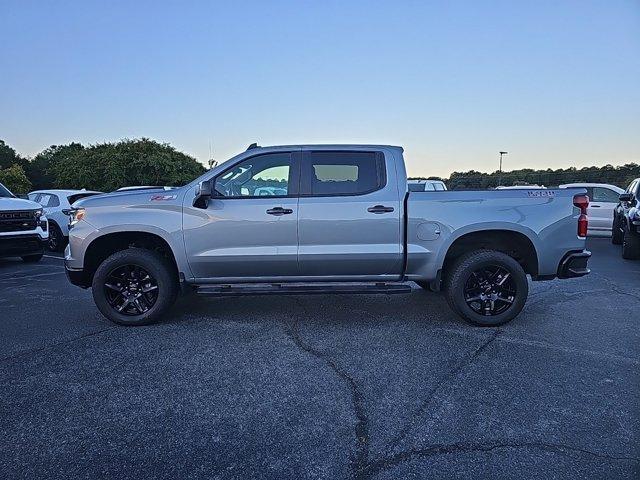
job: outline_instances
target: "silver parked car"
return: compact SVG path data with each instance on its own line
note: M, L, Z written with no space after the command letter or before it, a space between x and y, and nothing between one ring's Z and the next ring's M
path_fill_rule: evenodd
M402 148L383 145L302 145L260 148L254 146L181 188L112 193L79 201L74 212L64 263L71 283L91 289L98 309L114 323L137 326L155 321L168 311L182 286L206 295L368 293L411 293L410 280L425 288L443 290L452 310L475 325L499 325L512 319L522 310L528 295L527 274L535 280L576 277L590 273L586 265L591 253L585 250L587 200L584 189L409 192Z

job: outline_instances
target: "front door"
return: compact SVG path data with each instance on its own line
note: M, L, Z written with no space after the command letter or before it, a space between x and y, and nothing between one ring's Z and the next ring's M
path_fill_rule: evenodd
M189 263L194 277L201 281L243 281L258 280L265 277L283 277L298 275L297 256L298 239L297 230L298 210L299 154L292 152L275 152L262 154L247 158L219 174L214 181L216 195L209 200L206 210L191 206L192 198L185 199L184 220L184 240Z

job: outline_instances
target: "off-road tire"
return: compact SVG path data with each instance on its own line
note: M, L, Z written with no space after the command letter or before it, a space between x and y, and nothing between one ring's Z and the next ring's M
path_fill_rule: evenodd
M460 256L445 272L444 287L445 297L452 310L467 321L478 326L493 327L504 324L518 315L524 306L528 295L528 282L526 274L521 265L513 258L501 252L490 250L476 250ZM514 300L506 310L495 315L482 315L473 310L467 303L465 299L465 287L473 272L492 266L497 266L511 274L515 288Z
M179 285L177 273L174 264L157 252L139 248L130 248L125 250L114 253L102 262L97 269L93 277L92 288L93 297L96 305L102 314L111 321L120 325L129 326L137 326L151 324L160 321L174 303L179 293ZM138 315L128 315L118 312L109 302L106 291L107 278L114 270L128 265L141 268L152 276L157 284L158 292L155 302L147 311Z

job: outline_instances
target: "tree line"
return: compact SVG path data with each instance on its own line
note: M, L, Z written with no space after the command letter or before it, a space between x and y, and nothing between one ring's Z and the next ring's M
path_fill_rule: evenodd
M186 184L204 172L206 168L194 158L177 150L169 144L157 142L146 138L132 140L128 139L113 143L104 143L87 146L74 142L64 145L52 145L31 158L24 157L0 139L0 182L16 194L23 194L32 190L60 188L112 191L121 187L135 185L168 185L177 186Z
M450 190L481 190L494 188L498 186L531 185L538 185L548 187L556 187L561 184L574 183L602 183L616 185L625 189L634 178L640 177L640 165L633 163L618 166L607 165L600 167L593 166L580 168L572 167L565 169L549 169L543 170L523 169L506 172L498 172L486 173L473 170L465 172L453 172L449 178L431 177L411 177L417 179L443 180Z
M126 139L113 143L103 143L87 146L74 142L64 145L52 145L31 158L22 156L0 139L0 182L17 194L23 194L32 190L56 188L87 189L102 191L112 191L121 187L133 185L166 185L179 186L189 182L204 172L206 168L194 158L176 150L173 146L146 138L136 139ZM579 182L606 183L626 187L632 179L640 177L640 165L632 163L619 166L612 166L538 170L523 169L506 172L483 173L475 170L452 173L449 178L431 177L427 179L443 180L451 190L489 189L501 185L543 185L549 187L556 187L561 184ZM411 177L418 180L426 177Z

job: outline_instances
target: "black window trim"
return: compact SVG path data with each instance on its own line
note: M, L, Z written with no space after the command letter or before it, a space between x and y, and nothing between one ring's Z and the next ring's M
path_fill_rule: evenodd
M270 199L297 198L300 189L301 155L299 150L283 150L281 151L276 151L264 152L243 158L216 175L211 179L212 185L212 189L215 190L215 185L217 178L222 176L229 171L248 160L267 155L280 154L289 154L291 165L289 172L289 176L291 180L288 185L289 194L285 195L261 196L252 195L250 196L243 196L239 195L233 196L228 196L216 195L211 199L226 200L249 199Z
M320 149L316 150L312 149L302 151L302 159L300 171L300 183L299 194L300 198L313 198L334 197L357 196L364 196L384 189L387 185L386 165L384 152L379 150L363 150L331 149L332 150ZM342 193L316 194L312 193L309 182L311 162L310 155L313 153L371 153L375 154L378 179L378 186L368 191L353 193Z

